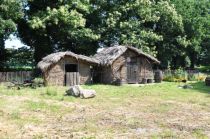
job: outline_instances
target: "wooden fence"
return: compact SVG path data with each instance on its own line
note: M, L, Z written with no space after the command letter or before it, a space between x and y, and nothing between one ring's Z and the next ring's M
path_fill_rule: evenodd
M15 72L0 72L0 82L15 82L22 83L26 80L28 80L32 78L32 71L17 71Z

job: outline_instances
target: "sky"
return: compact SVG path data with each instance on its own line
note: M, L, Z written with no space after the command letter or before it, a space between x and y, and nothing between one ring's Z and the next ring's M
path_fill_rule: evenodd
M9 40L8 38L5 42L5 47L8 48L13 48L17 49L24 46L27 46L23 44L20 40L20 39L13 35L10 35Z
M5 42L5 47L8 48L12 48L17 49L24 46L27 47L29 46L23 44L20 40L20 39L13 35L10 35L9 40L8 38ZM100 48L96 51L98 52L101 52L104 48Z

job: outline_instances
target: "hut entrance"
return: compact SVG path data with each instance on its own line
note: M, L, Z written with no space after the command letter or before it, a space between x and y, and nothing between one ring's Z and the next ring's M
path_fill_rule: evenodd
M138 69L137 62L137 58L128 58L127 61L127 83L137 83L137 75L138 71L137 73Z
M65 82L66 86L78 85L79 84L79 80L78 65L76 64L66 64L65 67L66 74L65 75Z

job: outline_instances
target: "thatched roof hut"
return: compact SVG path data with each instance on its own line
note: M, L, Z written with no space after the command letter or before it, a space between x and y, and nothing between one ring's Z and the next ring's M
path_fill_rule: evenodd
M113 83L117 81L123 83L140 83L144 80L153 80L153 64L159 64L161 63L157 59L152 56L147 54L136 48L129 46L124 46L118 45L120 46L115 46L106 48L92 57L98 60L101 66L101 69L96 70L101 72L101 74L96 76L100 76L100 77L99 81L103 83Z
M153 64L158 64L161 62L152 56L147 54L136 48L129 46L114 46L106 48L100 52L91 57L80 55L74 53L69 51L65 52L59 52L51 54L45 57L38 63L38 67L43 71L45 83L48 85L69 85L82 84L89 83L93 81L97 83L101 82L102 83L112 83L118 80L124 83L141 83L143 79L153 79Z
M99 64L99 61L94 58L82 55L79 55L69 51L65 52L59 52L51 54L45 57L38 63L38 67L42 70L44 76L44 80L46 85L68 85L83 84L92 82L91 74L92 67Z

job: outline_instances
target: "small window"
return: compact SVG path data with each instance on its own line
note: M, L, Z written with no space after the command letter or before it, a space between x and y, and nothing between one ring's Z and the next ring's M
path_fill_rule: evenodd
M68 72L78 72L78 68L77 64L66 64L65 67L65 71Z

